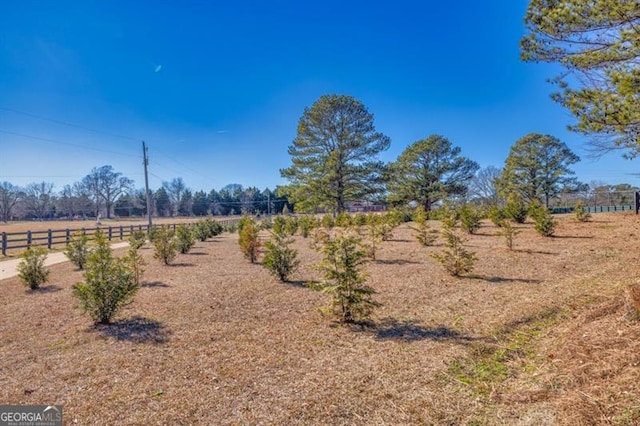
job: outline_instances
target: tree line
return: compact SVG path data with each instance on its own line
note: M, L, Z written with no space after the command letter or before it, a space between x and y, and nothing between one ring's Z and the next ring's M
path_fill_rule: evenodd
M32 219L81 219L101 217L141 217L147 215L147 198L144 189L135 189L132 180L124 176L109 165L93 168L90 173L79 181L63 187L59 192L54 191L54 184L47 182L32 183L22 187L6 181L0 183L0 221ZM229 184L219 190L202 191L194 191L187 187L182 178L175 178L170 181L163 182L161 187L150 192L151 214L157 217L223 215L231 215L247 213L264 214L294 209L286 197L276 195L276 191L268 188L261 190L256 187L245 188L239 184Z

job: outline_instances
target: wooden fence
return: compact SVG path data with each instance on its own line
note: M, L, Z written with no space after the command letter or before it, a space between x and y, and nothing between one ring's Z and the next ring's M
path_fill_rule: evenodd
M99 226L92 228L64 229L40 231L12 232L1 232L1 253L4 257L9 250L25 249L31 246L40 246L50 249L67 245L73 233L77 231L82 232L91 239L98 230L104 231L109 241L118 240L124 240L137 231L149 232L149 225L134 225ZM240 219L228 219L224 220L215 220L225 226L236 224ZM153 225L154 228L172 228L174 231L179 224L165 224ZM195 222L185 224L191 225Z

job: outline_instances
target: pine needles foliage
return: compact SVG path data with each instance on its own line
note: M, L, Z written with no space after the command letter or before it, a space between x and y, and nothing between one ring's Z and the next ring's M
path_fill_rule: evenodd
M98 231L95 235L96 245L87 259L83 282L77 283L73 286L72 295L80 300L80 308L92 318L96 324L108 324L112 318L122 307L131 302L139 287L135 280L134 274L129 268L125 260L113 257L112 252L107 240L102 232Z
M79 269L83 270L89 254L88 237L83 231L75 231L68 243L64 251L65 256Z
M18 276L23 284L33 290L38 288L47 281L49 274L49 270L45 268L44 263L47 256L47 251L40 247L34 248L30 247L21 254L21 260L17 267L18 271Z
M381 305L372 298L376 293L373 288L365 284L367 277L363 269L368 256L360 238L354 235L345 234L327 238L320 249L324 257L318 268L323 273L324 283L313 285L313 288L332 295L330 305L323 311L333 313L342 323L359 323L368 320L373 310Z

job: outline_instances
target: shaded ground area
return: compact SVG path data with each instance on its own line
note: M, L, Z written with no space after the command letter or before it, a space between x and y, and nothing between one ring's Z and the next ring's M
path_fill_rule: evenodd
M250 265L239 252L236 235L225 234L195 246L195 255L179 255L174 266L161 266L148 247L141 251L148 263L143 285L135 299L110 326L95 327L74 306L70 287L83 276L68 263L53 265L49 285L56 291L27 292L15 277L0 282L0 402L15 404L65 404L65 424L382 424L634 424L640 414L638 378L638 323L628 320L622 289L636 280L634 272L640 256L628 243L640 234L640 223L634 215L620 214L598 215L592 223L579 223L562 216L557 238L538 238L529 223L521 226L514 251L509 251L491 223L484 223L480 235L470 236L467 245L480 258L471 277L455 279L445 274L429 255L443 247L420 248L407 226L396 230L393 240L385 242L368 269L370 282L383 306L376 312L371 326L355 329L337 325L316 310L327 302L326 296L302 285L320 278L312 266L320 260L305 238L295 237L303 267L291 280L297 285L280 284L259 265Z

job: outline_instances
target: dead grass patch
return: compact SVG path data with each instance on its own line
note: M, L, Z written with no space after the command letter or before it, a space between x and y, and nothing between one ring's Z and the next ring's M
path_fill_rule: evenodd
M640 255L628 247L629 232L640 233L639 221L632 214L598 214L609 226L603 228L561 217L556 235L572 238L543 238L536 235L531 224L521 225L515 251L509 251L488 221L468 243L478 255L474 278L450 278L429 255L439 247L421 247L408 227L402 226L377 252L378 261L368 264L369 282L383 306L376 312L371 326L359 329L337 326L316 310L326 304L326 295L312 291L303 284L320 278L313 266L321 257L309 247L310 239L296 238L302 267L291 279L296 285L278 283L263 267L246 262L238 248L237 235L225 234L195 245L195 254L178 255L177 266L166 267L153 258L149 246L140 250L148 263L143 286L112 327L96 327L74 307L70 286L82 277L69 263L53 266L49 284L58 291L27 293L16 278L0 281L0 401L13 404L48 403L65 404L65 423L90 424L532 424L634 424L640 414L638 374L640 335L639 322L629 321L622 295L633 276ZM453 361L482 374L472 375L473 387L451 372Z

